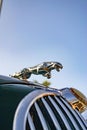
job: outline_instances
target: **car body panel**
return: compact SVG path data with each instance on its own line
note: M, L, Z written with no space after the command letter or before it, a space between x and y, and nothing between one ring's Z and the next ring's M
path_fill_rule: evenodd
M0 82L0 130L6 130L4 129L11 130L12 128L13 120L15 112L16 109L20 101L29 93L34 90L35 90L31 85L31 87L27 85L22 84L23 82L24 81L19 81L12 78L6 77L6 81L4 76L4 78L1 77ZM12 82L14 83L11 83Z
M35 114L35 111L31 111L31 108L30 108L32 102L34 103L34 100L36 105L39 100L42 100L44 104L44 106L40 103L39 105L41 105L38 110L39 110L39 112L37 111L42 120L42 117L45 116L43 117L47 119L46 120L45 122L49 121L50 124L47 123L47 127L50 127L50 130L55 130L54 125L56 126L58 128L58 126L56 123L55 125L55 121L58 123L60 127L64 128L67 127L64 123L65 122L67 122L69 126L71 129L71 130L75 127L81 129L79 128L86 130L87 128L86 120L84 119L83 118L79 112L80 111L76 112L70 104L68 100L69 100L70 96L68 98L65 92L63 94L63 90L59 90L54 88L49 88L51 87L46 88L46 87L40 84L31 82L26 80L20 80L12 77L6 76L1 76L0 74L0 130L21 130L23 129L20 129L21 121L25 120L25 116L27 122L27 118L26 111L31 114L32 121L33 121L33 116L32 114ZM59 120L60 121L58 114L54 109L56 108L57 111L59 108L59 114L60 112L60 110L65 118L66 119L64 119L63 118L61 114L60 115L61 119L62 119L65 121L63 122L64 126L60 126L61 124L62 123L57 121ZM50 111L50 114L51 118L49 118L49 114L47 116L47 111L51 110ZM35 123L37 120L40 121L37 117L38 115L36 116L35 117ZM35 125L38 127L34 130L41 130L39 126ZM54 122L54 124L53 126L50 122L52 119ZM53 104L52 105L52 107L48 106L51 104L47 105L49 103ZM41 112L42 110L44 113L44 115L40 114ZM56 115L57 117L59 119L54 121L55 117L56 119ZM71 127L70 122L73 124L73 127ZM33 103L32 106L33 109L35 107ZM72 122L72 116L73 114L73 118L74 122ZM59 100L57 103L56 100L55 101L56 98L58 98L57 100ZM70 121L69 124L67 119L68 119L69 118ZM29 107L30 109L30 111L27 110ZM29 130L29 126L28 125L28 129L25 130ZM69 91L67 94L72 92ZM46 111L46 109L43 107L46 107L47 109ZM67 113L64 111L67 110ZM26 101L26 97L28 97L27 99ZM31 103L28 104L28 101L29 102ZM26 103L28 107L28 108L26 106ZM20 115L21 112L21 116L17 116ZM67 90L66 87L65 90ZM55 99L54 99L54 97L55 95ZM47 99L47 101L44 100ZM63 100L60 100L61 98ZM62 106L63 104L64 106L64 107ZM22 115L24 113L26 114ZM29 122L28 122L28 123L32 124ZM14 129L17 128L19 128L18 129ZM53 112L53 117L52 115ZM69 115L66 114L68 113ZM24 108L26 107L26 109ZM79 113L79 117L78 115ZM67 117L68 115L69 117ZM20 123L18 123L19 121ZM22 123L24 123L23 121ZM26 126L26 122L25 123ZM33 124L33 122L31 123ZM60 130L61 128L60 129L57 130ZM43 121L42 122L43 124ZM48 119L47 118L48 117Z

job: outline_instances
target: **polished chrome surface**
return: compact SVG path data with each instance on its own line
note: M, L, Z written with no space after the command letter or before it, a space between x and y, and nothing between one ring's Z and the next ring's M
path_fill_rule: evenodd
M78 115L86 126L87 127L87 121L85 117L80 115L83 115L79 113L78 110L74 110L76 111ZM86 121L86 122L84 122L84 118ZM86 112L85 114L87 114ZM87 115L86 116L87 118Z
M85 111L81 113L81 114L86 121L87 123L87 108Z
M85 111L87 108L87 99L84 94L83 94L78 90L74 88L65 88L61 90L61 93L63 97L67 100L72 107L72 108L77 110L81 113Z
M30 129L32 130L36 130L34 124L32 120L32 118L29 112L27 118L30 125Z
M58 62L44 62L36 66L32 67L25 68L21 70L21 71L16 73L12 75L9 76L20 79L26 79L30 78L31 74L40 75L42 75L48 78L48 79L51 78L51 71L55 69L57 69L55 70L59 72L61 68L62 69L63 68L62 64Z
M64 98L60 95L60 96L55 93L45 91L41 90L37 90L35 91L34 91L29 94L23 99L19 105L14 118L13 129L14 130L64 130L87 130L87 127L86 122L79 112L72 109L72 108Z
M70 111L70 108L69 110L65 104L66 102L65 103L60 100L56 97L55 98L56 100L60 105L61 106L64 108L64 113L63 113L67 121L66 115L71 122L72 120L72 124L73 128L75 128L77 130L78 128L78 126L73 116Z
M74 119L75 120L76 120L77 125L80 126L80 129L84 128L82 129L85 130L85 127L87 130L87 127L84 126L84 121L83 123L81 117L80 119L77 113L76 112L75 110L74 112L70 105L68 105L68 104L63 98L62 100L65 104L65 106L69 109L71 114L73 115Z
M65 125L67 129L71 130L71 128L68 122L68 121L65 116L63 112L60 108L52 98L51 96L48 96L49 99L55 108L57 112L60 116Z
M42 125L43 129L48 130L48 128L46 122L46 121L42 112L41 111L41 110L36 102L35 103L35 107L39 117ZM30 124L30 123L29 122L29 124Z
M42 98L41 99L48 112L50 117L51 117L51 118L56 129L62 130L60 124L59 124L57 119L54 113L49 105L45 100L46 99Z

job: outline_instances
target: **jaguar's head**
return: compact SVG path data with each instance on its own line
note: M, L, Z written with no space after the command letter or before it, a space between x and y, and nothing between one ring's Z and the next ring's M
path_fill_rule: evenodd
M63 69L63 65L61 64L62 63L56 62L54 67L55 67L56 70L59 71L62 69Z

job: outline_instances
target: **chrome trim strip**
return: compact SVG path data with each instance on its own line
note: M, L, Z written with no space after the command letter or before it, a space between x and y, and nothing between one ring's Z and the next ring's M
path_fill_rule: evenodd
M66 101L62 98L61 97L62 100L70 110L75 117L79 124L82 128L84 130L86 129L87 130L83 124L78 116L74 110L72 110L71 106L67 104L69 103L65 102Z
M29 112L28 115L28 122L31 130L36 130L33 122L31 116Z
M56 97L55 96L56 101L61 105L65 112L68 117L69 117L70 121L72 121L72 123L75 129L78 130L79 130L79 128L75 120L70 112L64 104ZM69 107L69 104L68 105Z
M43 128L44 130L48 130L48 129L45 118L44 117L37 103L35 102L34 104L39 117Z
M84 118L78 111L78 110L75 109L76 112L82 121L85 125L87 128L87 123Z
M60 125L57 120L52 110L49 105L45 100L43 97L41 99L43 103L49 114L56 128L56 129L61 130L62 130Z
M72 130L65 116L59 107L54 101L52 98L53 97L48 96L49 99L58 113L62 119L62 120L64 123L67 129L68 130Z

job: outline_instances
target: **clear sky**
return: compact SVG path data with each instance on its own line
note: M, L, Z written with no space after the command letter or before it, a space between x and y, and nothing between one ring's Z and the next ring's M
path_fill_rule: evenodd
M64 68L58 74L55 70L53 71L52 72L52 77L49 81L51 82L51 86L56 88L73 87L77 88L87 96L87 57L86 59L87 51L87 0L25 0L27 1L21 0L4 0L0 19L0 74L5 75L13 74L15 72L19 71L23 68L26 67L30 67L38 64L44 61L57 61L63 64ZM32 75L30 79L28 80L37 80L41 82L47 79L45 77Z

